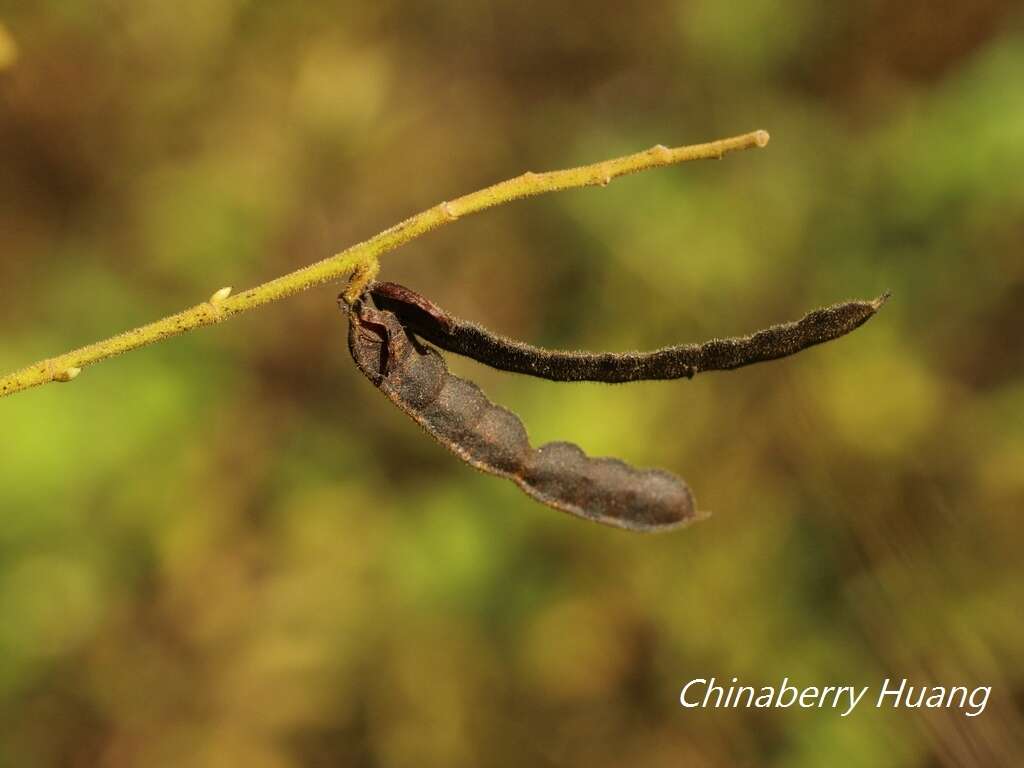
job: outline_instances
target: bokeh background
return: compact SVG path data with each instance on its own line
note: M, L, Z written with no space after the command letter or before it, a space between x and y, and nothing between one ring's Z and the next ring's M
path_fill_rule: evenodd
M429 440L360 376L349 361L332 285L87 369L72 385L43 387L0 401L0 766L42 766L1024 766L1024 568L1021 553L1024 488L1024 13L1012 0L841 4L746 2L351 2L2 0L0 13L0 365L9 370L167 314L231 284L238 291L335 252L421 209L510 176L767 128L769 148L627 177L608 186L525 200L460 221L385 257L383 276L417 288L460 315L545 346L624 350L743 333L834 301L894 291L882 314L851 336L784 361L684 381L617 386L553 384L452 362L525 419L535 442L570 438L589 451L682 473L712 518L681 532L649 538L585 523L532 503L509 483L476 474ZM712 675L758 685L878 685L889 676L929 684L994 686L987 712L971 719L954 710L859 710L843 720L832 710L682 710L677 697L684 681Z

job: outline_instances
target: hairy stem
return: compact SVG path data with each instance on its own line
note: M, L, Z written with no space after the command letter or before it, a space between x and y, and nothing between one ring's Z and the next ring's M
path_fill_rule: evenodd
M607 184L616 177L651 168L693 160L719 158L730 151L765 146L770 138L766 131L755 132L697 145L669 148L659 145L645 151L576 168L540 173L530 172L425 210L364 241L328 258L232 296L225 288L218 291L207 301L175 314L118 335L36 363L0 378L0 397L53 381L71 381L85 367L102 360L203 326L215 324L232 316L311 288L353 274L344 296L350 303L360 296L378 271L379 256L460 217L520 198L579 187Z

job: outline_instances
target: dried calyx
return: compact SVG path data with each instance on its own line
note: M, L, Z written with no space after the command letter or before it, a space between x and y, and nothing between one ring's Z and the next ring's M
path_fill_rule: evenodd
M786 356L851 332L869 319L886 300L887 294L873 301L852 301L814 310L798 321L772 326L747 336L665 348L650 352L605 353L547 350L502 337L476 325L454 317L421 295L395 283L376 283L350 307L342 300L338 302L349 314L349 349L357 366L388 398L442 444L476 469L512 480L529 495L547 505L601 523L645 532L674 528L700 518L687 484L679 477L660 469L637 469L615 458L590 458L573 443L557 442L532 448L521 420L512 412L491 402L475 384L449 373L441 352L423 341L500 369L558 381L598 381L614 383L643 380L689 378L700 371L723 370Z

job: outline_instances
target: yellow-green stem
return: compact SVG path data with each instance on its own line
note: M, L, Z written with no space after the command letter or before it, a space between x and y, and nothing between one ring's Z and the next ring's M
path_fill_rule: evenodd
M651 168L693 160L719 158L730 151L765 146L770 138L766 131L755 132L697 145L669 148L660 145L638 153L576 168L540 173L528 172L514 178L435 206L333 256L232 296L226 288L218 291L207 301L178 313L118 335L36 363L0 378L0 397L52 381L71 381L87 366L102 360L203 326L215 324L234 315L354 273L345 293L346 300L353 301L377 272L379 256L460 217L520 198L584 186L605 185L616 177Z

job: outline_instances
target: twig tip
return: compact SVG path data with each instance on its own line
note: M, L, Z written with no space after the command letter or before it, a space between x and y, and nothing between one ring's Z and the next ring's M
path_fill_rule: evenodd
M767 131L763 130L757 130L754 135L754 139L757 146L761 148L765 147L770 141L770 135Z

